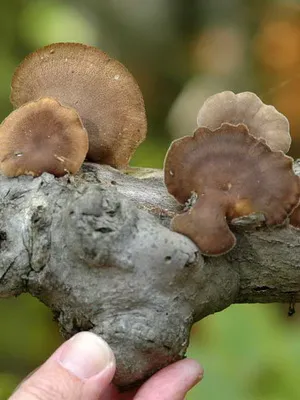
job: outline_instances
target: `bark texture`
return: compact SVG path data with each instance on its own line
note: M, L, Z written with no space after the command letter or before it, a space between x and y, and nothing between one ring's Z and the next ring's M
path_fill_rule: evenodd
M246 219L238 221L233 228L238 240L235 249L223 257L203 258L191 240L168 229L171 218L180 208L164 187L162 171L149 169L130 169L122 173L109 167L86 163L79 174L58 179L46 173L39 177L0 178L0 298L18 295L27 291L51 308L66 339L80 330L90 330L102 336L114 350L118 365L115 383L124 388L137 384L165 365L183 357L188 345L190 329L193 323L234 303L300 301L300 232L288 225L276 228L257 228ZM295 163L296 173L299 166Z

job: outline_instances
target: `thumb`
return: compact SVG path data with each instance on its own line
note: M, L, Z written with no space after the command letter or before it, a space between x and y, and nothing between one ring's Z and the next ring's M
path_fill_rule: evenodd
M10 400L58 400L62 399L67 400L96 400L108 386L112 380L115 370L115 360L112 352L107 343L95 334L88 332L82 332L77 334L65 343L33 374L22 383L17 390L10 398Z

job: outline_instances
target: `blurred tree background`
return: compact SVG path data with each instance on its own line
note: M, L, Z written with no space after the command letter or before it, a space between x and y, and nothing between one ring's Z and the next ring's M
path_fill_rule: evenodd
M272 104L289 118L293 140L290 156L297 157L300 149L300 2L295 0L147 0L70 1L34 0L12 0L1 3L0 24L1 41L0 86L0 116L2 120L13 109L9 103L10 81L14 69L27 54L39 47L57 41L77 41L97 46L124 63L136 78L144 95L149 123L148 138L135 155L132 164L161 168L168 145L173 138L192 133L195 127L196 115L205 98L212 94L225 90L240 91L253 90L267 103ZM204 381L190 393L187 399L260 400L280 400L300 398L298 382L300 353L299 322L297 317L287 318L288 306L270 305L235 305L221 313L209 317L197 324L193 329L189 355L197 359L204 365L206 373ZM46 359L61 341L58 331L49 311L40 303L26 294L16 299L4 299L0 301L0 314L2 330L0 336L0 400L5 400L21 379Z

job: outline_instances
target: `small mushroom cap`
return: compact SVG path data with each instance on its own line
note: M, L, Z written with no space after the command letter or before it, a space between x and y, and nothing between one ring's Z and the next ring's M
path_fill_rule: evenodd
M261 213L265 215L266 224L282 224L298 203L300 198L300 189L299 180L292 170L292 159L281 152L272 152L269 147L249 134L247 127L243 124L238 125L222 124L220 128L213 131L207 128L198 128L192 137L184 137L173 142L166 156L164 168L165 183L169 192L182 204L186 203L193 193L198 194L198 199L192 209L174 218L172 226L177 231L185 234L193 240L205 254L215 255L222 254L230 249L234 245L231 232L225 227L225 222L252 213ZM202 202L206 207L201 207Z
M230 91L224 91L208 98L199 111L197 118L197 125L207 127L212 130L217 129L223 123L229 123L235 125L243 123L248 127L250 134L256 137L265 139L268 146L274 151L282 150L285 154L289 150L291 143L291 139L289 131L289 123L287 118L282 114L276 110L274 106L264 104L256 94L250 92L246 92L235 94Z
M89 136L89 149L87 158L92 161L110 165L119 168L126 167L133 153L146 136L147 125L143 98L139 88L133 77L123 65L97 48L77 43L55 43L40 49L26 57L16 70L12 80L11 101L15 108L27 102L48 96L55 98L63 104L75 108L81 118Z
M88 136L86 131L77 112L71 108L62 106L57 100L50 98L43 98L37 101L29 102L13 112L4 120L0 126L0 171L5 175L10 177L22 175L29 175L38 176L45 172L58 176L64 175L68 172L75 173L78 171L84 160L88 150Z

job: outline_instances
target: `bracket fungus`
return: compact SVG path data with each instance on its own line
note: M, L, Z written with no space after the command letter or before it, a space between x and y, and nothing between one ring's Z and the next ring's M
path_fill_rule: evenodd
M289 218L289 223L295 228L300 229L300 205L298 205L291 214Z
M295 228L300 229L300 207L297 207L293 212L290 217L290 225L291 225Z
M197 124L199 127L204 126L212 130L217 129L223 123L229 123L234 125L245 124L249 130L250 134L258 138L264 139L269 147L274 151L282 150L285 154L290 148L291 140L289 129L289 121L285 116L276 110L274 106L264 104L256 94L249 92L244 92L236 94L230 91L224 91L208 98L199 111L197 118Z
M79 169L84 161L88 150L88 136L79 116L75 110L71 108L62 106L59 102L51 98L43 98L39 100L27 103L11 113L0 125L0 171L5 175L10 177L22 175L29 175L38 176L45 172L51 173L56 176L61 176L67 173L76 173Z
M119 62L111 58L107 54L96 48L78 43L55 43L48 46L41 48L27 56L14 73L11 90L11 101L14 107L19 107L25 103L43 97L53 97L63 104L75 108L79 114L88 133L89 139L89 149L87 157L90 161L106 164L118 168L127 167L132 155L140 143L145 139L147 126L143 97L135 80L128 70Z
M191 208L181 214L176 215L171 222L173 230L186 235L196 243L204 255L222 255L234 247L236 240L228 225L233 219L254 213L262 213L265 217L265 224L270 225L277 225L283 223L299 202L300 196L300 186L298 177L294 173L292 167L292 159L286 156L280 151L274 152L262 141L249 134L247 127L242 124L237 125L223 124L219 128L213 131L205 127L198 128L192 137L184 137L173 142L166 156L164 168L165 183L169 192L182 204L186 203L191 197L195 199Z

